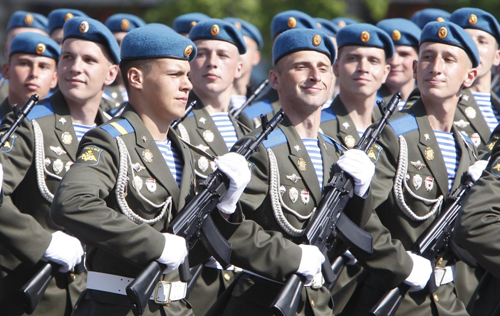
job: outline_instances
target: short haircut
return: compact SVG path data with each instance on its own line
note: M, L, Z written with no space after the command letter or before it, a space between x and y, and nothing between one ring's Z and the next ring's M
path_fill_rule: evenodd
M124 84L127 90L128 93L130 88L128 80L128 71L132 68L136 68L140 70L145 74L149 73L152 69L153 65L155 59L127 59L123 60L123 58L120 63L120 68Z

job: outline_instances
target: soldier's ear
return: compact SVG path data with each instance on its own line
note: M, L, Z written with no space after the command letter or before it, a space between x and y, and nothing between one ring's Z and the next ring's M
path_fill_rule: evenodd
M273 89L278 90L279 86L280 86L279 81L279 73L277 70L273 69L271 70L270 71L269 76L270 84Z
M10 79L9 76L9 71L10 67L9 63L4 63L1 70L2 74L2 76L6 79Z
M470 87L473 83L474 81L477 77L478 72L476 68L471 68L468 72L463 84L466 88Z
M236 70L235 68L235 73L234 78L235 80L241 78L241 77L243 73L242 74L243 67L243 63L239 60L238 59Z
M413 63L413 77L416 81L417 79L417 65L418 61L416 60L414 60Z
M496 67L500 65L500 50L496 50L494 59L493 63L493 67L494 66Z
M118 76L119 69L118 65L114 65L113 63L108 69L108 73L104 83L105 85L109 85L113 83L115 81L117 74Z
M127 77L129 82L129 85L133 88L140 90L142 90L143 86L143 82L144 76L143 72L139 69L135 67L131 67L128 71L127 73Z

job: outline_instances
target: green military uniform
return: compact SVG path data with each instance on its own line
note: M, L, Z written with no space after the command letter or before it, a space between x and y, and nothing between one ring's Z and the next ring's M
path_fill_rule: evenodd
M429 123L424 106L421 101L417 101L410 109L394 114L379 140L379 144L382 148L380 156L376 163L376 172L371 185L371 189L377 214L384 225L390 232L394 246L410 250L420 235L429 227L439 214L438 210L445 204L448 196L448 176L442 155L433 131ZM467 315L464 304L458 300L455 291L455 283L451 282L440 286L432 296L425 290L408 293L398 309L397 315ZM396 269L395 265L411 266L410 262L392 261L386 256L386 264L383 270L373 268L370 258L352 249L353 254L367 267L365 271L368 275L358 289L344 311L344 315L365 315L387 289L380 285L388 276L381 278L380 272L384 273ZM462 136L454 126L452 130L458 148L459 162L452 192L468 177L467 168L476 161L475 149L471 141ZM455 262L451 252L447 250L437 267L453 266ZM389 241L375 246L374 256L380 251L383 252ZM455 279L461 278L460 272L455 271ZM364 228L371 233L370 223Z
M2 273L1 282L1 303L2 313L15 314L14 310L22 309L22 304L17 297L19 288L33 276L40 266L35 264L39 262L51 241L51 233L64 229L53 221L50 215L50 209L53 196L62 178L76 160L78 143L67 103L60 92L56 92L54 95L36 105L21 125L11 140L2 149L0 160L4 167L3 200L0 210L2 217L0 231L1 238L0 263ZM35 313L37 315L69 315L80 293L84 289L85 275L66 274L58 274L47 290ZM10 113L3 121L1 130L6 131L16 118ZM100 111L96 118L96 123L102 123L106 120Z
M387 86L388 85L382 84L381 88L378 91L378 95L383 98L383 99L385 103L383 104L387 105L392 97L393 95L393 94Z
M334 144L328 137L318 135L319 145L323 159L323 167L324 173L323 188L320 188L317 176L311 160L302 141L287 117L283 121L251 157L252 179L240 200L246 218L255 221L268 231L278 231L292 241L299 243L312 211L319 205L322 197L322 190L337 170L335 164L342 153L342 149ZM269 307L283 285L246 272L242 272L233 287L225 312L216 315L272 315ZM298 315L332 315L333 304L330 293L326 288L317 283L313 286L307 287L302 294L302 300L297 311ZM370 194L365 200L356 196L351 200L346 212L356 224L362 226L370 215L372 207ZM340 242L330 255L334 258L345 251L346 247ZM240 140L241 144L247 137L251 138L257 135L257 130Z
M118 85L113 84L111 85L105 86L105 90L103 94L101 105L101 109L110 115L114 117L124 104L125 100L124 100Z

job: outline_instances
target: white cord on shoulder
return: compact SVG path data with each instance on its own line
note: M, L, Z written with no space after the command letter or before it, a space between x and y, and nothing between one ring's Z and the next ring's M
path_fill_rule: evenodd
M44 150L44 146L43 133L38 123L33 119L32 123L34 131L35 149L35 162L37 183L41 194L49 203L52 203L54 196L49 190L46 184L45 177L45 173L59 180L63 178L48 171L45 167L45 163L44 159L45 155Z
M415 221L423 221L434 215L437 210L441 207L443 200L443 194L436 199L428 199L421 197L417 195L411 190L406 181L406 177L408 166L407 147L407 143L404 137L399 135L400 143L400 151L399 155L398 168L396 174L395 183L393 188L396 202L402 212L410 218ZM425 202L423 203L435 204L432 208L427 214L423 216L419 216L412 211L406 203L404 199L403 186L408 193L416 199Z
M161 208L161 212L154 219L145 219L140 216L130 209L125 199L125 192L127 184L127 170L130 165L131 167L132 177L131 182L135 189L135 182L133 181L135 174L128 150L123 140L119 137L116 137L119 151L119 170L116 189L115 191L118 204L124 215L137 224L145 223L151 225L153 225L160 221L168 211L167 224L170 223L172 215L171 213L172 203L172 197L170 196L160 205L154 203L143 196L137 188L136 189L139 196L150 205L156 208Z
M303 216L287 206L285 204L279 191L280 184L279 177L279 172L277 160L274 153L271 149L267 149L270 162L270 182L269 189L271 200L272 209L276 219L281 228L289 235L295 237L301 236L305 233L305 229L297 229L292 225L288 221L284 215L282 208L285 208L288 212L296 217L301 220L306 220L311 217L315 210L310 214L306 216Z

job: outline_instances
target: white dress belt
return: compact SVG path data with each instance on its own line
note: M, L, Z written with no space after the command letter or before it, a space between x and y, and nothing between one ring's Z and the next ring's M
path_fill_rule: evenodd
M444 268L436 268L434 272L435 276L436 285L437 287L450 283L454 281L455 269L455 265L450 265L452 266L447 266Z

